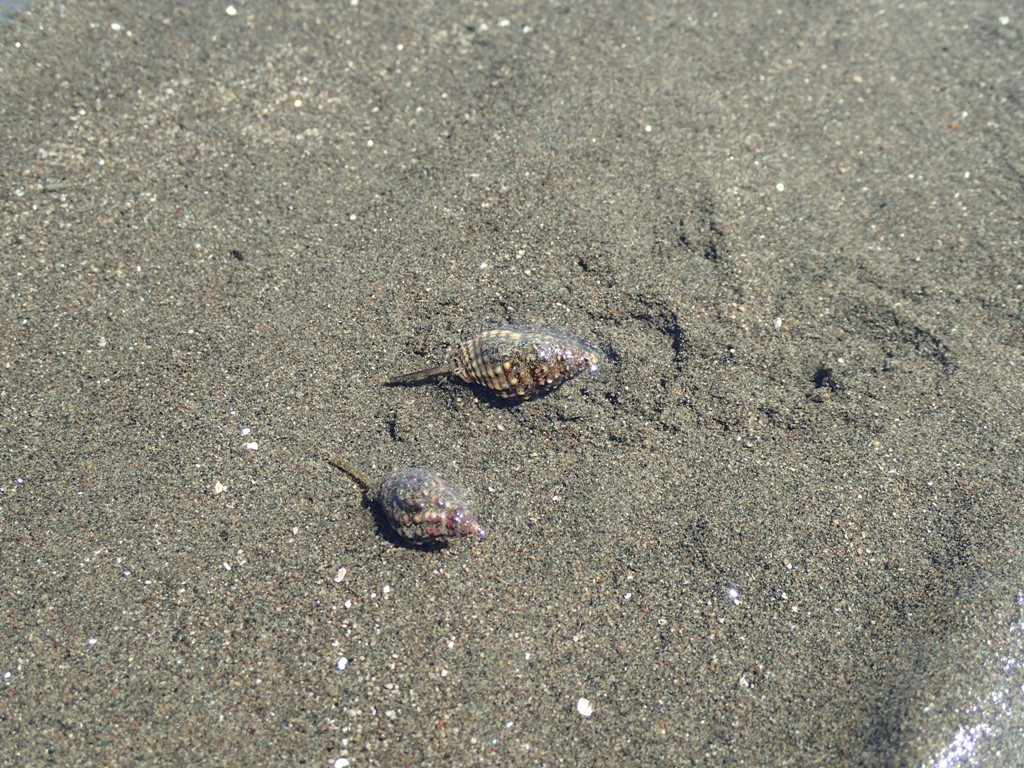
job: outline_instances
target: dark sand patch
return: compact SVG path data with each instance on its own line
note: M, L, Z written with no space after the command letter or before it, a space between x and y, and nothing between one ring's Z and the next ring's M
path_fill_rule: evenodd
M0 285L4 286L0 521L4 535L1 746L23 764L262 763L381 765L940 764L974 736L966 755L981 766L1024 763L1021 737L1022 241L1021 20L994 3L810 11L802 2L741 10L716 4L442 5L359 3L220 4L44 3L0 28ZM454 381L402 390L380 386L387 377L438 361L467 334L508 323L559 328L591 340L609 357L604 373L517 408L497 408ZM359 491L322 460L329 451L375 471L424 462L459 480L474 499L489 539L436 554L403 549L381 537Z

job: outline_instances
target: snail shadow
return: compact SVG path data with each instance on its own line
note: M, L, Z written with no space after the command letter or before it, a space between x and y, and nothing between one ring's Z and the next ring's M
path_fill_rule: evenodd
M534 403L538 403L558 394L563 389L575 396L589 396L592 391L592 385L601 381L602 373L586 375L580 379L559 381L524 396L502 396L481 385L473 383L468 383L463 386L473 392L478 401L498 410L512 410Z
M546 391L527 397L503 397L481 385L469 383L463 387L472 393L478 401L498 410L511 410L529 402L542 399L550 392Z
M454 382L438 381L434 379L421 379L406 381L391 379L383 382L384 387L408 387L431 386L447 393L450 397L455 398L458 390L469 392L481 403L493 408L501 410L511 410L528 403L542 400L559 390L566 382L561 382L526 396L502 396L482 385L471 382Z

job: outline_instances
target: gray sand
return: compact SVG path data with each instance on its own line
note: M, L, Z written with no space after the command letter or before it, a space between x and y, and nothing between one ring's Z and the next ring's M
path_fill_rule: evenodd
M0 230L3 339L0 345L0 520L4 562L0 579L0 761L28 765L795 765L1024 765L1022 446L1024 247L1023 15L1015 3L867 4L843 11L808 4L542 3L135 3L42 1L0 27ZM522 406L503 407L457 381L387 389L384 378L441 361L468 334L512 324L562 329L593 341L607 357L603 371ZM382 535L357 486L323 460L339 454L374 475L415 462L435 467L466 491L490 535L434 553L400 547Z
M0 0L0 22L7 20L18 12L30 6L32 0Z

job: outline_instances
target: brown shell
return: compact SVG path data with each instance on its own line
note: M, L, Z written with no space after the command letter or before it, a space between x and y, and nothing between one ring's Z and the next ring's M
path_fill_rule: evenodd
M412 467L395 470L381 481L376 494L376 500L387 522L396 535L408 541L420 544L445 542L449 539L463 537L484 537L485 531L457 494L436 473L423 468Z
M485 537L485 531L454 490L433 471L418 467L397 469L382 479L375 489L370 480L363 472L339 458L327 457L328 463L347 474L370 495L382 514L385 522L394 534L405 541L417 544L445 544L449 539L463 537Z
M463 380L483 386L502 398L529 398L551 390L584 371L597 371L600 355L593 349L574 338L544 331L501 329L483 332L462 344L456 352L454 374Z

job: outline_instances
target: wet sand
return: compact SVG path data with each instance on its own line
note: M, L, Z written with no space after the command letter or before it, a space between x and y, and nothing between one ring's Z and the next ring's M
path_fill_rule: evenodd
M1000 3L815 10L795 1L767 7L587 4L235 3L200 6L112 2L40 3L0 27L0 283L4 290L0 376L0 530L3 534L0 747L17 764L588 765L1024 765L1022 587L1024 133L1021 129L1022 18ZM556 328L591 341L606 357L602 371L511 408L455 381L384 388L385 378L440 362L467 335L505 325ZM358 487L324 460L337 454L377 477L395 466L425 464L441 471L468 494L489 536L432 553L398 546L381 532Z

